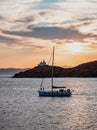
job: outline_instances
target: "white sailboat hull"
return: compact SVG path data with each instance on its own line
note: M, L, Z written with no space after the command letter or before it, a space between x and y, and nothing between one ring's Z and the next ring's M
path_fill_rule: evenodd
M72 95L71 92L69 92L66 90L62 91L63 92L59 91L37 91L39 92L39 96L44 97L70 97Z

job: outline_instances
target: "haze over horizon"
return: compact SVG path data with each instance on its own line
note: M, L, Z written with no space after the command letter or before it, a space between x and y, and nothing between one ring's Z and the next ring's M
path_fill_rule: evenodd
M44 60L48 63L49 58L52 51L52 47L54 46L56 47L55 52L55 65L62 66L76 66L82 63L93 61L97 60L97 0L22 0L24 1L18 0L19 1L11 0L1 0L0 3L0 68L31 68L37 65L40 61Z

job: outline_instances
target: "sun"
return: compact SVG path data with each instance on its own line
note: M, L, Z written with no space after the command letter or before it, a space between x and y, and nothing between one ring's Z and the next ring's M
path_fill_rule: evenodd
M69 50L70 52L79 53L77 52L82 52L83 48L82 44L80 43L70 43L66 45L67 50Z

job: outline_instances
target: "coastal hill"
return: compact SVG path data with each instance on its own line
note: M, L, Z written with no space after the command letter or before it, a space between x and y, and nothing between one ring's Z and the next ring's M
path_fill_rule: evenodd
M91 61L93 62L84 63L72 68L63 68L58 66L54 66L54 77L97 77L97 61ZM23 72L17 73L12 77L14 78L30 78L45 77L51 77L51 72L52 66L45 65L43 66L37 66L29 70Z

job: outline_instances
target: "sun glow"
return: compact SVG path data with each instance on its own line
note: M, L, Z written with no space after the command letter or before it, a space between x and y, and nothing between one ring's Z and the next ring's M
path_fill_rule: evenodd
M69 50L70 52L79 53L77 52L82 52L83 48L82 44L80 43L71 43L66 45L67 50Z

